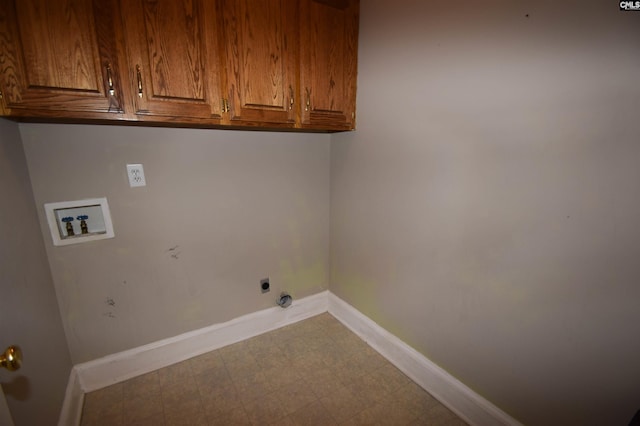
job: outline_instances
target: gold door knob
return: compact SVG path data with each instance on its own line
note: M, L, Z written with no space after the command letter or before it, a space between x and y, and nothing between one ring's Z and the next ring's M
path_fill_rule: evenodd
M13 346L8 347L3 354L0 354L0 367L6 368L7 370L12 371L18 370L21 366L22 362L22 354L21 349L17 346L11 345Z

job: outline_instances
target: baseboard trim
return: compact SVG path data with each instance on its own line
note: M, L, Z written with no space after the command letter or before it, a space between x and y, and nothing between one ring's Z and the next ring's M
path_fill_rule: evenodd
M420 386L464 420L470 425L487 426L499 425L522 426L522 424L476 393L461 382L411 347L384 329L350 305L333 294L328 293L328 312L350 329Z
M522 426L522 424L476 393L418 352L329 291L323 292L297 300L287 309L275 307L245 315L224 323L214 325L77 365L72 369L58 426L80 425L84 394L170 365L213 350L253 337L325 312L329 312L414 381L464 420L471 425L484 426L504 425L511 426Z
M78 372L76 367L73 367L70 373L64 399L59 418L58 425L59 426L79 425L81 420L82 410L84 399L84 393L81 387Z
M226 322L214 325L94 360L76 366L81 389L86 393L153 371L190 358L258 335L291 324L327 311L328 291L323 292L294 301L290 307L283 309L277 306L242 316Z

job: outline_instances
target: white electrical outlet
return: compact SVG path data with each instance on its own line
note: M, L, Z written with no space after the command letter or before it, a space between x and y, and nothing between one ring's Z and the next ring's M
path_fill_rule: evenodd
M143 164L126 164L127 171L130 187L137 187L146 186L146 182L143 168Z

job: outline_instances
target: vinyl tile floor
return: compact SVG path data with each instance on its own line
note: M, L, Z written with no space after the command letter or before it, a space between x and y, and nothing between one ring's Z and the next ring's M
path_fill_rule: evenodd
M462 426L466 424L406 376L328 313L326 313L253 338L207 353L147 374L86 394L81 426L103 425L107 426L134 425L138 426L283 425L442 425Z

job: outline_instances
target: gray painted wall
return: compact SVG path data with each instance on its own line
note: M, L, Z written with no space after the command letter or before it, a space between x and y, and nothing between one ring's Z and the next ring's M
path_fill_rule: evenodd
M357 132L333 135L331 150L331 290L516 418L529 425L580 425L627 424L640 405L640 305L640 139L640 13L619 12L617 1L490 1L474 4L436 0L395 2L368 0L362 2L360 35Z
M2 352L11 344L20 345L24 355L24 362L20 370L12 373L0 368L0 382L16 426L39 425L53 425L57 423L71 367L71 363L40 230L24 154L20 138L18 124L0 118L0 348Z
M231 319L272 306L282 290L289 291L295 299L316 293L328 287L329 263L329 136L325 134L304 134L77 125L20 124L20 129L28 162L35 200L73 363L87 361ZM116 238L54 248L44 215L43 203L101 197L108 198ZM143 163L148 186L130 189L125 167L127 163ZM272 292L261 294L259 280L270 276Z

